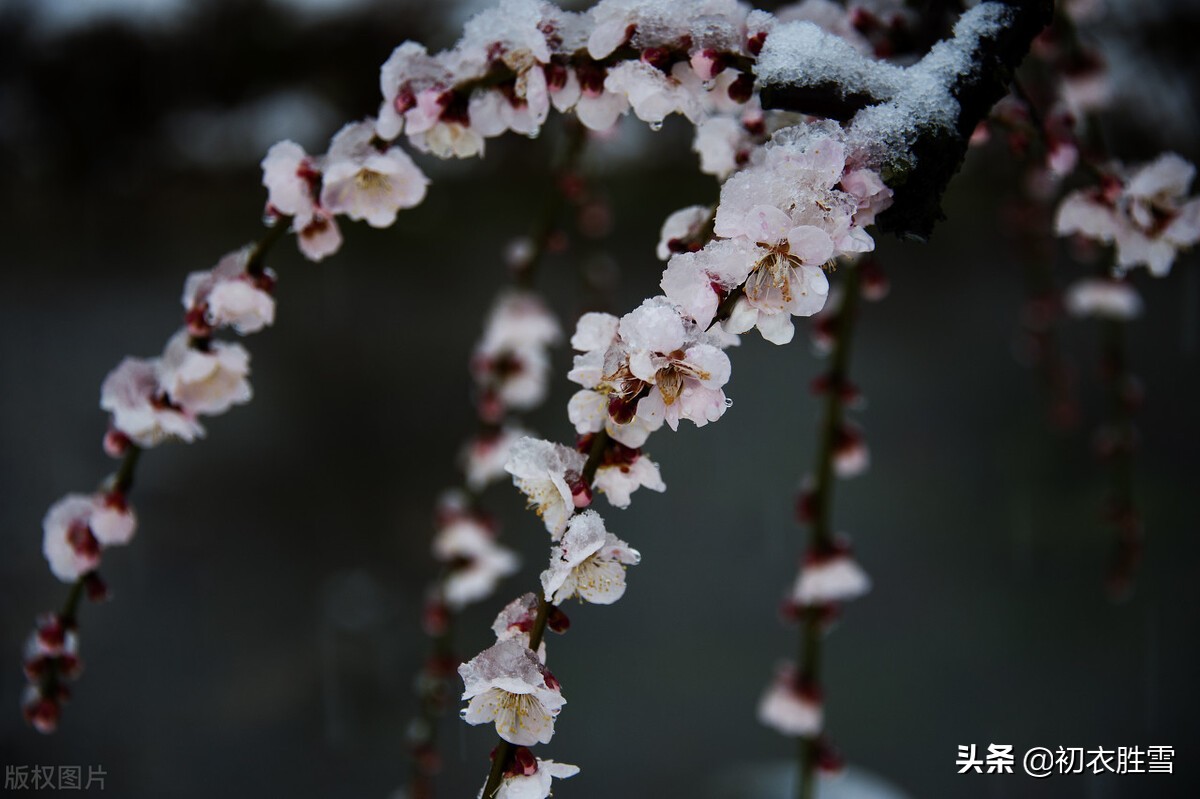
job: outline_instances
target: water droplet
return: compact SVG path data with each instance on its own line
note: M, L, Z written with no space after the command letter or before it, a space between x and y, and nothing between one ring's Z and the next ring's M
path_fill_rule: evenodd
M649 123L649 126L652 131L657 132L661 130L663 126L663 121L658 121Z

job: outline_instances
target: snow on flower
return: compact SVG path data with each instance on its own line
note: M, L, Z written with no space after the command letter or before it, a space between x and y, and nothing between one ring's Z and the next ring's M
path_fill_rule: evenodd
M583 483L582 472L586 458L574 449L548 441L527 437L519 440L513 445L506 469L513 477L514 485L526 495L530 507L534 508L555 541L559 540L567 528L568 521L576 508L586 507L591 501L591 489Z
M343 214L354 220L362 220L377 228L387 227L394 223L398 210L414 207L424 199L429 180L399 146L390 146L376 138L373 121L346 124L332 139L329 151L323 160L323 185L319 203L331 213Z
M758 718L761 723L785 735L793 736L812 737L821 731L823 723L823 709L820 695L816 688L799 679L792 664L784 664L779 669L760 701L758 708Z
M215 415L223 413L235 404L243 404L251 399L252 393L247 377L249 370L249 353L238 344L222 342L208 342L203 350L193 346L186 330L181 330L170 340L158 365L159 382L173 401L192 414Z
M247 274L246 267L252 248L247 247L225 255L213 269L188 274L181 303L189 312L189 323L192 315L209 328L231 327L241 335L254 333L273 323L275 314L275 301L270 292L275 277L269 271L258 277Z
M640 49L679 45L686 36L694 53L709 50L742 53L748 8L733 0L698 0L684 4L667 0L602 0L589 10L591 24L587 42L588 53L595 59L604 59L626 43Z
M112 414L112 427L141 447L152 447L170 438L190 442L204 435L204 429L196 420L194 410L182 407L170 398L160 383L160 363L158 359L125 358L106 378L101 387L100 407Z
M541 581L547 600L557 604L577 595L582 599L595 604L610 604L621 598L625 591L625 570L627 565L636 565L640 560L640 554L606 530L602 518L594 511L588 510L573 517L560 544L552 548L549 568L541 573Z
M64 582L70 582L98 567L103 547L127 544L136 530L136 518L119 495L95 495L68 494L50 508L43 520L43 552L54 575Z
M562 779L571 777L579 773L579 767L573 765L537 758L526 747L518 747L513 754L512 763L503 775L501 782L494 795L498 799L547 799L551 794L551 786L552 778Z
M555 719L565 703L559 683L532 651L515 639L500 641L459 667L458 671L465 685L462 699L470 701L460 713L467 723L474 725L494 722L498 736L511 743L523 746L549 742L553 736Z
M700 427L721 417L728 406L723 387L730 377L731 367L728 357L718 346L720 340L698 331L681 316L678 307L667 298L661 296L649 299L621 319L619 333L628 350L626 367L631 378L653 387L638 404L638 412L662 417L673 430L677 428L680 419L688 419Z
M646 61L624 61L610 68L604 86L607 92L626 96L635 116L653 126L660 125L668 115L680 113L695 124L705 115L705 107L703 102L704 84L688 63L678 61L671 69L669 75Z
M629 110L629 99L623 94L604 90L608 73L604 67L596 64L584 63L575 67L551 65L549 89L551 103L559 112L573 111L581 124L593 131L606 131L612 128L618 119Z
M1074 282L1068 286L1064 293L1064 304L1070 314L1077 317L1095 317L1120 321L1128 321L1139 317L1143 307L1141 297L1133 286L1122 280L1098 278L1086 278Z
M808 552L793 589L792 598L799 606L812 606L844 601L856 598L866 593L870 588L870 580L844 545L839 545L830 552Z
M1200 240L1200 198L1185 199L1196 170L1194 166L1174 153L1165 153L1152 162L1133 169L1119 169L1120 177L1109 179L1102 187L1073 191L1062 200L1057 212L1054 228L1059 235L1077 234L1105 243L1115 243L1118 269L1123 270L1142 264L1155 276L1164 276L1169 272L1178 251L1190 247Z
M309 260L318 261L340 249L342 237L333 214L317 202L317 193L321 177L315 161L299 144L284 140L272 146L262 161L263 185L268 189L267 216L273 218L282 216L291 217L291 230L296 233L301 251Z

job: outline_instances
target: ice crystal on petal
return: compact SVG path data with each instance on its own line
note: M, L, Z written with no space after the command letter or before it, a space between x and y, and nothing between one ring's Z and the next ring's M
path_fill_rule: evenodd
M535 509L554 540L558 540L566 529L569 518L577 506L576 493L579 489L574 484L581 480L581 474L586 460L584 456L573 449L552 442L527 437L519 440L512 446L509 460L505 468L513 477L514 485L526 495L529 506Z
M640 554L606 530L602 518L594 511L586 511L573 517L560 544L552 548L549 568L541 573L541 581L547 601L559 604L576 595L589 602L597 604L610 604L618 600L625 592L625 567L640 562Z
M548 743L553 736L555 719L565 703L558 683L532 651L515 639L500 641L468 662L460 665L458 671L466 687L461 698L470 702L460 713L467 723L475 725L494 722L498 735L506 741L521 746Z

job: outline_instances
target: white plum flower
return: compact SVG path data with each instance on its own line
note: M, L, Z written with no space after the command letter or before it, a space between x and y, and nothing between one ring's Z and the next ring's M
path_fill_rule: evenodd
M638 448L645 444L650 434L660 428L665 420L660 405L654 406L648 402L643 410L645 395L630 402L618 395L612 397L606 392L588 389L583 389L572 396L568 403L568 416L577 433L584 435L605 430L610 437L627 447ZM617 414L614 418L614 406Z
M252 248L247 247L225 255L212 270L192 272L186 279L182 302L186 309L199 313L206 324L213 328L229 326L242 335L256 332L273 323L275 315L275 301L269 290L273 283L273 275L268 272L257 278L246 273L246 267Z
M1084 278L1076 281L1069 285L1064 293L1064 305L1070 314L1077 317L1094 317L1127 322L1140 316L1143 307L1142 300L1135 288L1126 281L1100 278Z
M547 600L557 605L574 596L595 604L610 604L621 598L625 591L625 570L627 565L637 564L640 560L640 554L605 529L603 519L594 511L585 511L572 518L565 534L559 544L552 548L549 568L541 573L541 581Z
M376 138L374 124L370 121L345 124L332 139L329 151L323 161L323 186L320 199L322 207L333 213L345 215L352 219L365 221L373 227L384 228L393 224L400 209L413 208L424 199L429 181L408 155L398 146L387 144Z
M548 441L527 437L519 440L512 446L510 458L505 468L513 477L514 485L526 495L530 507L534 508L555 541L559 540L576 508L585 507L590 503L591 489L583 483L582 472L587 459L576 450Z
M676 211L669 215L662 226L656 250L657 257L661 260L669 260L674 253L694 251L699 248L702 233L712 217L713 210L710 206L694 205Z
M527 647L529 642L529 633L533 626L537 614L538 604L538 597L530 591L505 606L497 616L492 625L492 629L498 641L513 639L520 639Z
M792 591L792 598L797 605L807 607L845 601L856 598L868 592L870 588L870 579L844 546L840 545L827 552L810 552L806 557Z
M862 430L854 424L846 423L838 427L835 433L834 447L832 455L835 474L839 477L845 479L854 477L862 474L870 467L870 454Z
M126 358L108 374L101 387L101 408L112 413L112 427L141 447L152 447L170 438L190 442L204 435L204 430L197 420L195 411L181 406L167 394L159 379L161 370L159 360Z
M193 346L186 331L179 331L169 342L158 365L159 382L173 401L190 413L202 415L215 415L223 413L234 405L248 402L253 395L247 378L249 371L249 353L236 343L209 342L203 350Z
M528 410L541 403L548 391L550 363L547 348L561 339L561 329L557 320L537 294L525 291L507 291L499 297L489 314L482 337L471 360L471 372L482 393L480 404L484 417L493 421L498 420L506 409Z
M272 217L286 216L291 218L291 230L297 234L299 248L309 260L318 261L340 249L342 236L333 213L320 206L317 194L321 176L314 159L298 144L285 140L272 146L262 161L263 184L268 190L267 216Z
M43 519L43 553L56 577L65 582L70 582L98 567L103 547L127 544L135 532L136 518L120 496L69 494L53 504Z
M506 474L505 465L509 459L512 446L518 440L527 436L528 432L518 427L506 425L493 433L481 435L468 442L462 453L462 462L467 487L474 491L479 491Z
M548 309L540 296L530 291L509 290L500 294L492 307L477 352L495 353L514 348L527 346L546 347L558 344L562 337L561 327L556 316Z
M611 505L620 508L627 508L631 502L631 495L637 489L643 487L660 493L666 490L658 465L642 454L640 450L614 441L607 445L603 459L597 469L594 485L595 489L605 495ZM581 442L581 449L586 447L586 442Z
M706 329L711 325L719 306L732 291L743 284L760 255L754 244L743 238L712 241L699 251L680 253L671 257L660 283L665 295L693 319L699 328Z
M552 778L561 779L568 778L578 774L580 770L577 766L534 757L527 749L519 748L514 756L513 763L505 773L494 795L495 799L546 799L551 796Z
M621 318L619 332L628 349L628 371L632 377L654 387L638 405L638 411L661 416L674 431L680 419L688 419L700 427L721 417L728 405L722 388L730 377L731 369L728 357L711 339L690 329L677 306L664 296L647 300L638 308Z
M450 568L443 584L443 599L450 608L458 610L491 594L499 580L516 572L519 567L519 559L512 551L496 543L493 529L481 520L468 514L453 514L436 532L433 541L433 552L436 559L449 564Z
M1185 198L1196 170L1194 166L1174 153L1166 153L1151 163L1129 170L1122 170L1122 177L1110 179L1102 188L1074 191L1064 198L1056 213L1055 230L1060 235L1078 234L1104 243L1115 243L1118 268L1122 270L1144 264L1154 276L1164 276L1169 272L1178 251L1188 248L1200 240L1200 198Z
M789 664L784 664L779 669L758 704L758 718L761 723L785 735L801 737L812 737L820 733L823 725L823 709L820 694L814 687L806 685L798 679L795 669Z
M559 683L532 651L515 639L500 641L468 662L460 665L458 671L465 684L462 699L470 701L460 714L468 724L476 725L494 722L497 733L504 740L520 746L548 743L553 736L555 719L565 703Z
M661 125L665 118L674 113L680 113L694 123L702 119L706 112L702 98L704 93L704 83L686 62L676 62L669 75L646 61L624 61L610 68L604 86L606 92L625 96L635 115L652 126Z

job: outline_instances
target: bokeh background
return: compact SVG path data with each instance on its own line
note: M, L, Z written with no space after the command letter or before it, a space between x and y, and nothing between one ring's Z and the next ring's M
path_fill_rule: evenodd
M277 325L251 339L255 401L211 422L207 441L148 452L133 493L141 524L135 543L104 558L114 601L82 609L84 673L57 735L43 738L20 720L20 650L36 613L60 606L65 593L41 559L41 515L64 492L89 490L112 468L99 446L106 421L96 405L101 378L126 354L153 356L179 324L182 277L257 236L263 200L256 163L271 142L288 136L319 152L340 124L377 108L377 67L405 37L448 47L472 6L460 3L240 0L236 2L11 0L0 5L0 456L0 581L0 762L14 765L102 765L108 794L120 797L389 797L408 777L404 729L416 706L411 685L427 644L418 627L435 495L456 482L455 448L473 423L465 364L491 296L504 282L503 247L533 225L548 167L546 143L514 139L491 143L483 161L443 164L419 158L435 182L427 201L385 232L349 224L345 249L328 263L308 264L285 242L270 259L279 276ZM1113 540L1102 519L1108 472L1092 457L1091 436L1106 410L1096 324L1066 324L1059 343L1074 373L1080 424L1064 430L1048 424L1047 397L1022 356L1023 248L1006 209L1018 187L1003 147L975 151L945 200L947 218L928 245L880 240L893 293L864 311L852 369L870 404L856 416L870 437L872 470L838 487L836 517L876 584L827 640L828 731L854 768L892 785L881 794L842 783L842 796L979 797L1188 797L1200 795L1200 510L1197 256L1182 257L1165 281L1135 275L1149 312L1129 329L1131 360L1148 388L1135 476L1149 540L1133 598L1112 604L1101 583ZM792 494L814 456L818 406L806 386L822 369L801 328L794 344L780 349L749 335L734 354L733 407L719 425L656 435L649 446L671 489L607 514L610 527L644 553L625 599L611 609L572 605L573 634L552 642L551 661L569 700L548 756L584 766L558 796L778 796L794 744L759 726L753 708L777 661L795 651L797 633L776 618L805 536L792 520ZM592 149L586 172L613 215L605 241L580 241L548 262L540 281L564 323L597 303L621 313L655 291L661 265L651 256L660 220L674 208L715 198L716 184L697 175L684 124L653 133L635 123ZM1127 0L1113 5L1096 32L1110 58L1120 103L1107 132L1133 161L1170 148L1196 160L1195 5ZM1175 774L1050 778L957 776L957 744L1033 746L1175 746ZM490 643L489 621L507 599L532 587L545 555L545 536L509 486L487 493L526 566L461 623L460 650L467 657ZM444 727L442 796L474 796L494 734L449 721ZM568 352L558 350L552 397L529 422L546 437L567 440Z

